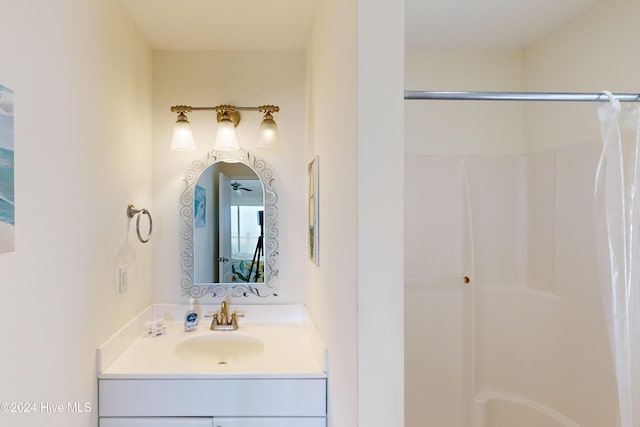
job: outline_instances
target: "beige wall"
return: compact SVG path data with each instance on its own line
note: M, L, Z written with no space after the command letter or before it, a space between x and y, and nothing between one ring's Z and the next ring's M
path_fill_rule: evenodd
M153 302L158 303L185 303L180 284L179 198L184 188L183 178L195 159L199 160L213 148L216 128L215 114L211 112L193 112L189 116L197 146L195 152L175 152L170 150L172 127L177 115L169 111L171 105L213 106L223 104L250 106L277 104L281 110L275 116L279 129L282 146L280 152L256 151L259 125L263 116L257 112L242 112L241 121L237 128L238 139L242 147L269 163L274 172L274 187L278 193L279 221L279 296L262 299L258 297L243 298L241 302L270 304L301 303L305 302L304 271L306 259L306 164L304 155L305 123L305 80L304 53L295 51L253 52L178 52L156 51L153 55L153 199L158 226L153 249ZM201 298L201 302L212 303L213 297Z
M407 155L504 155L521 154L524 149L523 120L523 106L521 102L439 101L411 100L405 102L407 130L405 134ZM406 57L406 89L411 90L480 91L522 91L524 86L523 65L523 55L521 50L511 49L479 50L462 49L458 50L418 50L408 51Z
M404 252L404 101L402 96L404 89L404 2L396 0L358 0L357 120L357 178L358 200L357 208L358 268L358 426L389 425L404 425L404 292L403 284Z
M357 177L356 162L357 150L356 95L356 1L329 0L316 3L313 28L307 51L307 81L308 105L307 162L318 154L320 179L319 186L320 209L319 228L320 267L306 262L307 290L307 304L329 351L329 426L357 426L357 279Z
M640 13L640 3L632 0L610 0L600 2L587 12L525 50L526 86L528 90L595 92L605 91L637 93L640 68L640 59L635 55L636 43L640 36L640 29L635 22ZM526 144L528 153L583 143L589 141L599 140L600 136L595 105L590 103L581 104L571 103L539 104L529 103L526 107Z
M94 410L87 414L2 414L0 424L16 426L96 426L97 420L95 353L98 346L151 301L151 245L141 245L124 213L129 202L154 210L151 204L151 52L117 2L70 0L53 2L36 0L27 2L2 2L3 23L0 27L1 83L15 91L16 252L0 254L0 318L3 326L0 362L0 401L65 403L90 401ZM130 281L128 293L117 294L116 271L120 263L129 264Z
M403 425L402 246L403 100L403 7L396 2L347 2L334 0L319 2L316 6L314 26L308 49L308 127L307 161L318 155L320 160L320 267L307 264L308 292L307 303L329 350L329 426ZM378 31L383 24L386 32Z

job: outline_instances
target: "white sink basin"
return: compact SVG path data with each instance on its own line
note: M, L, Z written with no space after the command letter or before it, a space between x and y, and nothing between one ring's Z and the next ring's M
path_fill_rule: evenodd
M221 365L235 363L251 359L261 354L264 349L263 343L259 340L250 336L228 332L213 332L209 334L187 338L178 344L175 351L178 356L186 360L196 362Z

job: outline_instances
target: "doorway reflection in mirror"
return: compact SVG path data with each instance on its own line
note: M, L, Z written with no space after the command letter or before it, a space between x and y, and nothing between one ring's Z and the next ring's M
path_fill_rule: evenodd
M205 198L203 227L194 228L194 263L195 283L231 283L264 282L264 253L263 248L264 228L261 220L264 210L264 192L261 180L250 167L242 163L233 163L217 162L208 167L198 178L193 202L197 203L199 187L211 197ZM197 226L197 215L193 222ZM194 209L196 216L198 211Z

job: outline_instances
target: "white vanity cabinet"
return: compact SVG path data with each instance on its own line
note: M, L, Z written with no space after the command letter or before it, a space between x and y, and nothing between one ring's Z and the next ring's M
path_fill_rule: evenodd
M326 419L323 417L289 417L285 418L281 417L260 418L252 417L240 417L204 418L167 417L163 418L100 418L100 427L326 427Z
M100 418L99 427L213 427L213 418L189 418L168 417L164 418Z
M99 382L99 407L100 427L290 427L326 427L326 378L268 378L200 379L196 378L110 379L101 378Z

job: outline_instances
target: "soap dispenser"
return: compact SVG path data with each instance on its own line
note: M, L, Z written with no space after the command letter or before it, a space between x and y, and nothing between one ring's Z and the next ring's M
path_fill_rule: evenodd
M197 330L198 320L198 315L194 308L194 299L190 297L190 306L188 310L185 315L185 321L184 323L186 332L190 332L196 330Z

